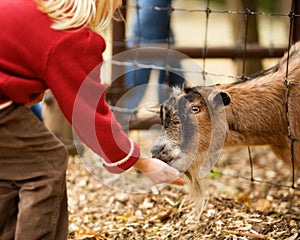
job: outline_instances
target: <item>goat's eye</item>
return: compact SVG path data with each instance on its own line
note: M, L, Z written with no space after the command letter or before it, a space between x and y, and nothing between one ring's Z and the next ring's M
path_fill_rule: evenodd
M200 112L201 110L202 109L198 106L192 106L190 110L192 114L193 113L196 114Z

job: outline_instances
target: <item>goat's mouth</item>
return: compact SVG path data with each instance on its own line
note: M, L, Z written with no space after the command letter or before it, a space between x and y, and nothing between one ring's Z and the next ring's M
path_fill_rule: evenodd
M168 161L165 161L168 165L176 169L181 173L186 173L188 170L189 166L187 166L185 161L182 161L184 160L180 157L179 156L172 158L168 159Z
M169 153L171 152L162 151L160 152L158 152L151 155L153 156L151 157L156 158L168 164L173 161L177 158L176 155L172 154Z
M169 165L173 164L171 163L173 162L177 159L175 158L168 158L170 159L163 161Z
M156 158L164 162L170 166L173 167L179 171L179 172L184 173L188 168L187 163L188 163L185 159L185 154L182 154L182 153L181 149L175 148L174 147L172 151L163 151L157 152L152 155L153 158Z
M175 158L171 156L165 157L161 157L154 155L151 157L156 158L164 162L169 165L173 162L176 158Z
M169 156L160 157L155 155L151 156L154 158L156 158L164 162L170 166L174 167L174 165L178 165L175 163L180 160L179 157ZM181 172L182 172L181 170L177 169L178 170Z

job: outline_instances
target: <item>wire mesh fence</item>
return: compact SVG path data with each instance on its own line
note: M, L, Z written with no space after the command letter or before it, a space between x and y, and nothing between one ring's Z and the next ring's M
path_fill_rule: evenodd
M242 0L226 1L221 5L216 5L215 1L210 0L196 1L167 1L166 5L162 6L160 4L151 6L141 4L141 0L124 1L121 12L127 22L127 26L122 22L118 21L114 22L112 40L113 46L113 55L129 50L142 47L161 47L179 52L199 62L202 68L196 70L197 76L201 76L201 80L193 82L199 85L206 85L205 78L212 78L214 83L218 84L231 83L241 83L257 77L276 69L276 63L291 46L300 39L300 34L297 30L300 26L300 4L298 0L283 1L285 8L263 9L258 6L258 1ZM299 156L295 156L295 146L300 140L294 135L293 126L290 120L291 104L290 96L292 87L300 87L299 83L290 80L289 63L289 53L286 60L285 86L285 113L287 121L287 137L289 141L291 152L291 160L292 171L289 179L286 183L276 182L256 177L256 171L253 163L252 148L248 147L249 175L244 176L223 172L216 169L211 172L215 174L226 175L236 179L243 179L250 182L263 183L277 187L289 188L293 190L300 190L297 185L296 166ZM145 30L140 15L142 11L149 11L167 14L166 24L169 30L164 39L151 39L154 41L144 43L142 37ZM185 75L196 73L181 66L173 66L166 61L164 65L144 62L137 54L130 60L112 61L112 73L116 67L137 69L144 68L160 71L164 71L166 84L169 80L170 72L180 71ZM108 93L108 99L112 106L118 101L120 97L131 88L125 85L126 81L123 76L111 83ZM158 116L145 119L135 119L131 123L131 129L147 129L160 122ZM231 62L234 70L226 73L226 66L224 72L217 71L219 66L213 62L222 59ZM121 108L117 106L113 107L114 111L131 113L135 111L129 108ZM225 19L230 23L232 34L230 38L226 35L230 31L221 24ZM130 33L134 25L136 29L134 40L130 40ZM133 86L139 85L136 78L133 74ZM191 34L186 33L181 29L191 28ZM190 22L182 20L194 16ZM276 1L275 4L280 5L280 1ZM279 32L278 36L275 32Z

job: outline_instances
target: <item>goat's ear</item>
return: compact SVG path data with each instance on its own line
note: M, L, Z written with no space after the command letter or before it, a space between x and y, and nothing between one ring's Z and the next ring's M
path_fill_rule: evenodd
M189 89L187 88L193 88L194 86L189 82L185 80L183 86L184 90L185 88Z
M220 92L221 97L224 105L225 106L229 105L231 102L231 98L229 94L225 92Z
M194 87L190 82L186 81L185 80L183 87L184 92L187 93L191 91Z
M209 100L211 101L213 108L215 108L221 105L226 106L230 104L231 103L231 99L229 94L225 92L215 92L217 93L213 93L209 96Z

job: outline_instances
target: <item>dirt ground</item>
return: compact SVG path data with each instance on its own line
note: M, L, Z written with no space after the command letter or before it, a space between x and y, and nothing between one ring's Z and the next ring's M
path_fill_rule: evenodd
M208 177L208 188L210 195L207 206L200 219L196 218L193 211L193 203L183 187L167 186L160 188L151 187L149 192L137 193L128 190L133 181L139 181L138 175L131 175L132 179L116 178L110 175L105 176L110 181L102 182L100 163L98 159L92 161L92 166L80 157L70 157L68 174L69 208L70 216L69 239L96 239L195 239L279 239L292 240L300 238L300 190L290 188L291 182L291 175L288 170L266 147L251 148L251 155L253 163L252 173L255 181L251 181L251 168L249 162L248 148L236 148L224 150L215 168L215 172Z

